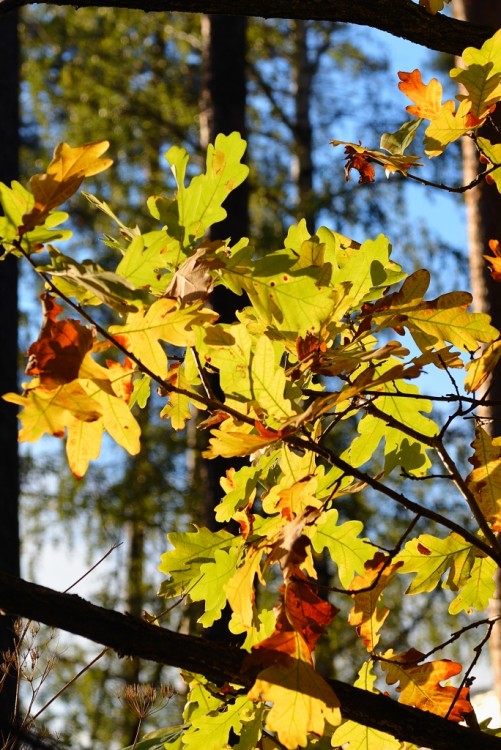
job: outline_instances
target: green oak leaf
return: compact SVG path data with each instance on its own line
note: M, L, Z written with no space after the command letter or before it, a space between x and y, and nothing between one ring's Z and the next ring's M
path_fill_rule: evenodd
M489 600L494 596L495 588L495 582L494 575L497 568L496 563L489 558L485 557L476 557L468 577L466 581L453 601L449 604L449 613L455 615L464 609L468 614L473 610L484 611L488 608Z
M416 574L408 588L406 594L417 594L434 590L447 573L447 577L443 584L443 588L447 588L453 591L460 591L467 582L472 570L475 560L475 550L472 545L454 532L443 539L427 533L409 541L394 560L403 564L398 568L398 574L414 573Z
M213 532L205 528L196 528L195 532L171 532L167 538L173 549L162 554L159 570L170 577L160 585L159 595L170 598L189 593L191 588L197 584L202 575L200 571L201 566L215 561L215 551L220 550L228 550L234 546L239 548L242 544L242 540L223 530L217 532Z
M208 562L201 565L199 571L199 576L195 584L190 587L189 596L192 601L205 601L204 611L197 621L205 627L209 627L220 618L223 609L226 604L227 598L225 591L225 585L234 575L241 550L235 546L227 550L217 549L214 553L214 561Z
M332 560L337 564L339 578L343 587L347 589L356 573L363 574L365 562L374 556L374 549L367 539L358 537L363 529L363 524L356 520L348 521L342 524L337 524L339 514L336 509L332 509L323 514L311 533L311 542L315 551L319 553L327 548Z

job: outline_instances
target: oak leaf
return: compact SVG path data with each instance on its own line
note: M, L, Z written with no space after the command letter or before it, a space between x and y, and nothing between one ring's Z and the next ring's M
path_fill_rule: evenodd
M207 299L215 284L209 269L218 267L214 257L214 250L224 245L221 241L205 244L200 247L182 263L175 272L169 285L165 292L165 296L175 298L184 305Z
M419 69L416 69L411 72L397 72L401 82L398 84L398 88L416 104L406 106L406 110L417 117L431 120L435 119L444 107L449 111L454 111L454 102L451 100L442 105L442 87L437 79L432 78L428 84L423 83Z
M380 600L383 592L395 576L398 569L403 563L392 561L388 555L378 552L373 559L365 563L365 574L355 576L350 585L351 590L361 589L361 593L352 593L354 605L349 614L349 623L355 627L369 653L373 652L379 641L379 632L390 612L389 608L380 606Z
M355 574L363 572L366 561L372 557L374 551L372 545L368 543L368 539L360 538L359 535L363 529L362 521L352 520L338 525L339 512L335 509L331 509L324 513L314 528L311 538L314 550L319 553L327 549L333 562L337 565L340 582L344 587L348 588Z
M457 722L461 721L465 714L470 713L473 709L469 700L469 689L464 687L459 690L454 686L440 684L460 673L462 668L460 664L446 659L422 663L423 655L413 648L404 653L396 654L391 650L381 655L383 660L380 665L386 673L386 680L389 685L398 684L399 702L445 717L452 721ZM449 711L454 701L453 709Z
M70 319L62 320L56 320L63 309L48 292L41 295L43 314L43 321L38 339L30 345L27 354L29 358L26 370L27 374L40 377L40 384L49 388L69 382L77 378L84 356L93 347L93 332L88 328L81 325L79 321Z
M174 300L166 298L157 299L146 311L141 310L128 315L125 325L117 325L109 327L109 333L139 359L144 366L157 375L163 378L167 373L167 356L159 341L164 341L173 345L181 347L193 346L195 342L195 333L192 326L208 324L217 318L217 314L211 310L195 305L183 308Z
M469 124L473 127L478 127L495 108L497 103L501 98L501 36L499 29L493 36L486 40L480 49L469 47L463 51L462 60L466 67L457 67L450 71L450 77L465 88L466 94L462 93L457 95L457 99L461 101L468 99L471 103L471 108L469 114Z
M445 4L451 2L451 0L419 0L419 4L425 8L429 13L434 14L441 10L445 7Z
M261 657L272 664L260 672L248 695L250 700L270 702L272 706L266 717L266 727L269 731L276 732L279 740L289 750L306 746L308 741L308 733L323 736L326 722L334 727L340 723L341 718L339 701L329 685L315 671L312 664L309 648L301 635L293 630L277 632L264 642L256 647L248 662L256 661L256 652L264 652Z
M473 129L469 115L470 114L471 104L470 100L466 99L459 104L457 111L444 105L440 111L430 123L425 132L425 153L431 158L442 154L448 144L453 142Z
M112 160L108 158L101 158L103 153L109 148L109 141L101 141L80 146L74 148L65 143L58 144L54 152L53 158L47 168L45 173L33 176L30 181L30 187L35 200L33 208L23 216L23 224L20 228L21 235L32 230L36 226L44 223L45 219L50 211L63 203L77 191L85 177L95 175L106 169L112 164Z
M439 583L447 572L447 577L442 586L455 591L459 591L468 579L475 556L475 550L472 545L453 532L443 539L429 534L423 534L407 543L395 560L402 563L398 573L417 573L407 590L406 594L415 594L432 591Z
M487 345L480 355L466 364L467 374L464 381L465 390L472 393L482 386L493 372L501 356L501 338L492 343Z
M32 387L23 395L12 393L5 394L2 398L10 403L14 403L24 408L19 415L22 427L19 433L19 441L35 442L45 434L63 438L68 424L75 418L83 421L94 422L102 416L102 408L95 398L89 396L79 380L75 380L52 389L42 386Z
M473 455L468 459L474 468L466 479L466 483L473 494L483 515L495 532L501 531L501 437L492 438L482 426L477 426L475 432L475 438L472 444L474 451Z
M491 265L490 269L492 277L494 281L501 281L501 249L499 240L495 239L491 239L488 244L491 251L493 255L485 255L483 256Z
M330 141L332 146L345 145L346 162L345 169L345 179L349 181L351 169L356 169L360 174L359 183L372 182L375 178L375 170L371 163L376 163L383 167L387 174L398 172L406 174L411 167L421 165L419 161L420 157L416 155L392 154L394 153L387 154L380 151L367 149L358 144L335 140Z
M211 437L209 440L209 448L201 454L208 459L220 456L227 458L249 455L278 441L280 437L278 433L270 431L270 435L250 434L251 425L243 424L238 425L231 417L222 423L221 429L215 429L211 430Z

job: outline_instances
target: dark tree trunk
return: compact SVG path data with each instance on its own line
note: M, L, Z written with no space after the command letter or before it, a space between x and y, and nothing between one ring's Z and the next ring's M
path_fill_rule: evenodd
M19 537L18 514L19 476L17 441L17 419L15 410L0 399L0 473L2 484L0 495L0 570L15 575L19 575ZM19 50L17 32L17 13L13 12L3 18L0 27L0 80L2 84L2 99L0 123L0 181L9 183L18 177L19 121L18 108L19 76ZM9 257L0 263L0 394L17 390L17 332L18 324L17 301L17 261ZM0 696L0 747L7 747L8 728L12 721L15 704L17 675L14 666L5 681ZM15 647L15 639L12 617L0 615L0 652L4 654Z
M472 293L476 310L490 314L494 326L501 330L501 288L498 282L493 282L483 255L489 253L488 240L493 239L501 239L501 196L495 186L483 182L466 193L469 255ZM501 2L481 2L474 0L455 0L454 9L457 18L481 24L489 24L496 28L501 27ZM485 426L492 436L501 436L501 370L499 364L486 386L490 399L499 403L485 408L478 414L486 420ZM494 628L490 641L490 652L494 689L501 704L501 620ZM465 185L474 179L481 170L475 145L471 139L465 138L463 142L463 168ZM495 143L501 141L501 108L499 104L490 124L483 126L481 134ZM496 596L492 599L489 613L491 617L501 617L501 568L496 573Z
M228 134L237 130L245 139L246 135L246 34L247 22L244 17L204 16L202 20L202 34L204 42L204 61L203 86L201 94L201 141L204 149L219 133ZM211 240L230 238L234 242L249 234L248 183L245 182L230 194L224 205L228 218L211 228ZM221 501L222 491L219 481L231 464L225 459L219 457L210 461L204 460L199 461L199 481L204 503L204 524L210 529L215 529L214 508ZM242 299L220 286L215 289L212 300L213 308L219 313L221 322L235 321L235 313L242 305Z
M313 160L312 156L313 134L310 115L311 107L311 100L315 67L309 60L308 45L308 21L298 20L292 22L292 30L294 46L293 71L294 101L295 106L294 141L294 152L292 164L292 177L296 186L297 206L296 219L304 218L310 232L314 232L315 215L313 185Z

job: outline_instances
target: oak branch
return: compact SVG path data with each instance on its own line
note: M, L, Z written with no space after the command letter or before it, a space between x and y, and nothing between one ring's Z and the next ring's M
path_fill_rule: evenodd
M0 607L4 612L35 620L94 641L115 651L119 657L133 656L198 673L219 684L228 683L248 688L254 683L255 671L244 669L245 652L237 648L193 636L180 634L148 623L132 616L97 606L75 595L65 594L0 573ZM381 694L374 694L335 680L329 680L330 684L338 697L344 718L389 733L398 739L425 746L433 750L455 750L459 747L474 747L478 750L501 750L501 739L456 724L426 712L400 704Z
M459 56L467 46L481 47L484 41L492 35L495 29L477 25L447 17L443 14L431 15L412 0L312 0L230 0L102 0L57 0L50 5L59 7L70 6L75 8L88 7L102 7L140 9L146 12L181 12L232 15L243 15L253 17L311 19L354 24L378 29L431 49ZM0 0L0 17L8 12L26 5L42 4L42 0Z

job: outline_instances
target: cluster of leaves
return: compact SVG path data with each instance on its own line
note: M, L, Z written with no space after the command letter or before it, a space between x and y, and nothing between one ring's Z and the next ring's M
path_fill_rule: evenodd
M21 440L35 441L45 434L65 439L69 466L78 478L98 456L104 432L133 456L139 451L140 428L133 411L146 405L153 387L166 400L160 415L173 430L182 430L195 412L207 412L201 427L211 432L206 458L250 458L241 468L229 468L220 480L225 495L215 511L219 524L234 522L240 533L202 528L169 534L169 548L161 558L161 597L204 602L199 625L210 628L230 608L229 632L241 638L248 655L245 668L258 674L247 694L236 685L216 686L199 676L187 676L189 689L182 727L159 735L158 744L171 748L227 747L231 733L238 748L298 748L318 739L333 746L402 748L399 741L342 719L336 694L314 667L315 644L339 612L317 581L315 556L327 553L338 577L337 598L352 601L347 627L355 629L367 652L356 684L374 692L377 673L396 689L398 700L457 722L472 712L466 680L457 689L447 682L461 671L460 664L411 649L377 651L390 610L383 601L388 588L405 575L408 595L432 592L440 586L454 592L449 612L485 610L501 555L495 533L501 529L501 440L492 440L479 423L472 447L472 471L463 478L446 447L447 430L453 419L472 411L478 401L457 393L449 398L457 407L442 429L429 415L431 403L413 382L425 369L465 370L462 354L480 353L467 364L466 388L472 393L482 385L498 358L499 334L486 315L470 312L471 295L454 291L428 300L429 272L423 268L409 275L391 259L391 245L384 235L359 244L323 226L312 236L303 221L290 228L281 249L258 254L247 240L208 242L207 229L225 217L224 200L247 177L244 140L236 133L218 137L208 150L205 172L187 182L188 153L174 146L165 154L177 185L173 196L153 196L146 201L154 226L146 232L125 226L105 203L89 195L89 201L117 224L118 237L106 239L118 258L114 270L71 258L53 244L69 237L59 226L66 216L56 209L79 188L84 178L108 168L107 142L58 147L45 173L32 178L29 191L17 183L0 187L4 216L0 221L0 238L6 252L27 260L44 280L43 319L38 340L31 345L23 394L5 394L4 399L20 406ZM365 536L361 521L340 518L339 500L366 489L407 510L410 524L392 550ZM412 95L417 122L447 116L468 124L466 132L474 132L498 100L497 84L484 85L473 106L473 82L455 114L451 103L439 106L436 84L424 86L418 73L401 75L404 90ZM395 488L390 479L397 471L410 479L427 478L433 459L440 460L475 517L469 528L460 526L446 507L433 509ZM467 51L463 83L491 80L501 40L499 33L478 52ZM218 284L243 297L236 321L222 324L205 300ZM403 152L415 133L409 125L395 138L407 144L382 159L349 143L355 154L405 173ZM341 453L332 448L331 433L344 430L349 419L357 428L353 439ZM102 305L116 316L111 326L98 325L92 310ZM442 532L412 536L417 519L428 519ZM443 146L455 139L437 127L424 137ZM58 297L87 322L63 317ZM266 607L259 592L268 588L276 606ZM212 392L212 373L218 373L222 396Z
M346 180L352 167L360 172L360 182L372 182L375 178L374 163L383 166L387 174L398 172L406 176L411 168L422 165L422 155L405 153L414 140L421 125L425 124L424 139L424 154L430 158L441 155L449 144L466 135L473 137L487 167L486 179L493 182L501 190L501 176L495 168L501 161L501 145L492 143L489 139L475 135L501 100L501 34L499 30L494 36L486 41L481 49L467 48L462 55L463 66L453 68L449 76L462 87L462 93L457 95L458 105L452 100L442 101L443 91L441 83L434 77L425 85L419 70L398 73L400 80L398 87L413 103L405 108L414 119L406 121L395 133L384 133L380 140L380 147L383 151L367 149L360 145L334 140L332 145L345 145L346 161Z

